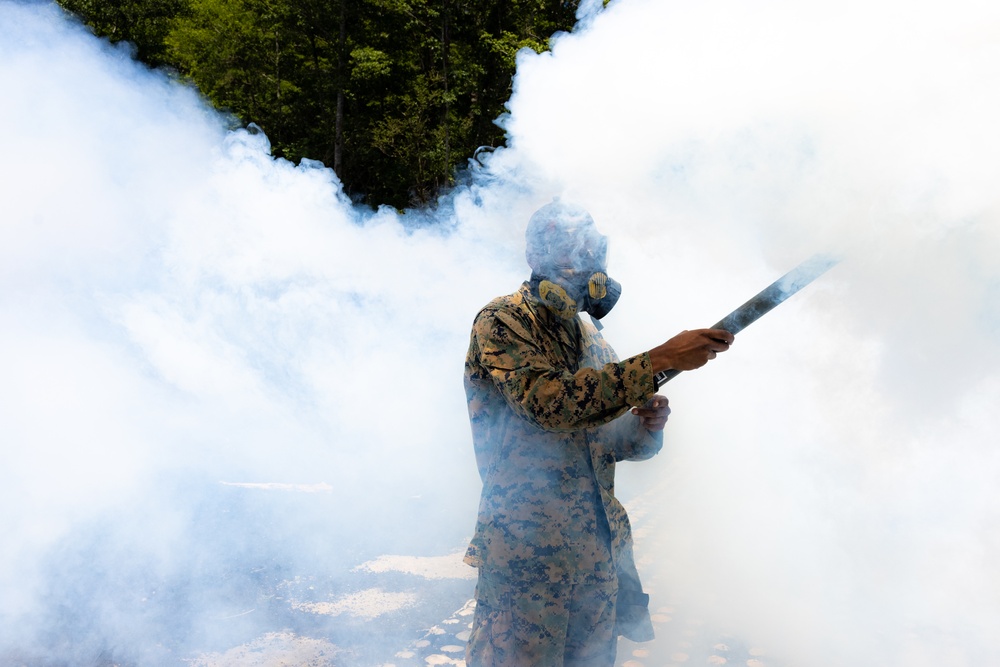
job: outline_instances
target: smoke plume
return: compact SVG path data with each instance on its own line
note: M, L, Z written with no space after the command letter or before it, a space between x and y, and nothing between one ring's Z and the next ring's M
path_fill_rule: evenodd
M730 353L664 387L673 409L664 453L651 462L621 466L619 489L649 508L638 552L657 597L697 611L712 627L764 644L783 665L973 665L997 660L1000 631L1000 452L1000 219L995 179L1000 143L1000 6L987 2L693 3L617 0L602 10L590 1L576 31L556 36L549 54L521 53L504 126L509 140L431 211L368 210L345 198L336 174L315 161L296 165L271 157L266 136L253 127L234 130L191 89L92 35L53 5L0 1L0 118L6 149L0 172L0 503L0 657L40 664L175 664L198 651L223 651L264 635L259 613L305 573L339 574L385 554L437 557L459 550L472 531L479 487L460 380L469 327L478 308L526 279L522 234L530 213L556 195L587 207L610 242L609 272L625 289L603 332L623 357L648 349L681 330L710 325L813 252L837 253L840 265L741 334Z

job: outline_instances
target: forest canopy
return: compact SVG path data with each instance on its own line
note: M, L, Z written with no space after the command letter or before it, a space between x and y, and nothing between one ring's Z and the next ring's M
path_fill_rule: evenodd
M426 204L454 182L455 174L480 146L500 146L505 134L495 123L510 95L516 54L520 49L547 50L550 36L573 27L579 0L141 0L57 0L66 9L77 14L97 35L133 44L137 58L152 67L163 67L192 82L218 109L231 113L239 126L254 123L268 135L274 154L295 161L305 158L319 160L336 171L349 195L371 205L387 204L399 208Z

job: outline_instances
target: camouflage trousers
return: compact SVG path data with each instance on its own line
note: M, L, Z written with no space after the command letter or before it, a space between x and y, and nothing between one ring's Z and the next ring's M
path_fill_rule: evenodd
M527 583L511 581L500 575L480 569L476 591L476 606L471 634L466 649L466 663L468 667L613 667L616 657L615 604L617 584L614 580L599 583L573 584Z

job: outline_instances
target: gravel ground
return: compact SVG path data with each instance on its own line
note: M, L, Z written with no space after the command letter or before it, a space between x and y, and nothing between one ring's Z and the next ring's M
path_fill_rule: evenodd
M202 653L183 661L193 667L422 667L438 665L464 666L464 651L474 611L474 570L461 563L461 550L450 554L427 557L383 555L354 566L347 575L325 581L314 577L295 577L278 582L262 597L259 607L246 613L267 614L276 628L229 650ZM657 639L643 643L619 640L618 667L657 667L671 665L737 665L749 667L773 667L765 650L710 626L671 602L662 582L656 579L651 555L659 552L654 538L662 531L643 510L643 495L629 503L645 585L652 598L651 614ZM644 495L655 496L655 488Z

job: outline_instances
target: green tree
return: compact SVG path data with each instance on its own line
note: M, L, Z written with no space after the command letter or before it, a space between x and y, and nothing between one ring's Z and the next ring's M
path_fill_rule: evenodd
M136 46L136 57L143 62L152 66L172 64L164 57L166 49L164 41L171 28L174 19L185 11L186 0L84 0L60 0L59 4L64 8L82 17L97 35L107 37L113 42L126 41Z
M428 203L453 182L455 173L480 145L501 145L505 135L495 123L509 97L518 49L545 50L551 35L574 25L578 1L544 0L198 0L120 0L114 10L95 0L61 0L64 6L80 13L99 35L136 42L139 57L152 64L166 64L194 82L215 105L234 114L242 123L256 122L268 135L275 154L295 161L306 156L334 167L349 194L370 203L403 207Z
M283 0L190 0L188 13L175 19L173 28L165 40L171 62L198 85L199 89L217 106L231 111L246 122L254 122L263 128L275 146L282 147L295 133L288 131L298 113L297 106L302 89L296 84L296 69L301 59L293 36L287 28L289 4Z

